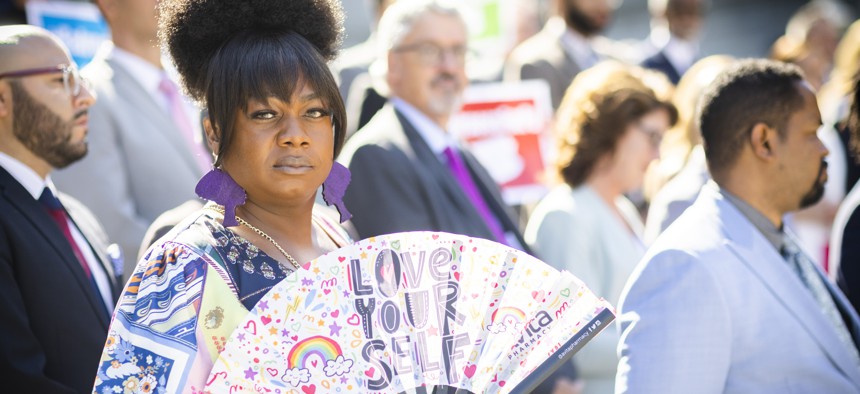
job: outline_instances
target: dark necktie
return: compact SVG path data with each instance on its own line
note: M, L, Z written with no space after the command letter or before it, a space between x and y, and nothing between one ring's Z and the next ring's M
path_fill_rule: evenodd
M451 172L457 180L462 189L478 212L494 236L496 241L507 245L505 234L498 220L490 210L480 192L459 152L451 147L447 147L443 152L447 160L447 164Z
M72 236L68 222L69 220L66 212L61 203L47 187L46 187L40 197L39 201L54 220L69 243L73 251L75 256L88 279L92 278L91 272L83 254Z
M790 237L786 235L783 240L783 256L789 264L792 269L799 277L801 281L809 291L821 309L827 320L835 329L838 337L852 355L852 357L856 363L860 364L860 355L852 339L849 331L836 305L821 276L817 272L813 264Z

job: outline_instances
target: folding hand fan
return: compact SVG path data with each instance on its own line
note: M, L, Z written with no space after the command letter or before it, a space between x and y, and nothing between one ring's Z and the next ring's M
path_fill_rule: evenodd
M207 381L207 389L216 392L265 392L269 393L360 392L396 393L407 392L528 392L613 320L612 306L592 294L587 287L570 273L560 272L527 254L491 241L446 233L415 232L393 234L366 239L313 260L269 291L234 332L216 362Z

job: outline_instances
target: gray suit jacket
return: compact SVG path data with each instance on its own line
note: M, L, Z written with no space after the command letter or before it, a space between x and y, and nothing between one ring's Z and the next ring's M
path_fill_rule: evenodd
M170 117L129 73L112 59L105 49L82 71L97 93L97 101L89 110L89 152L84 159L65 169L55 172L53 178L59 189L75 197L92 210L104 227L110 238L121 245L125 258L123 278L128 278L137 262L135 258L147 228L158 215L195 197L194 188L202 173L179 130Z
M616 393L860 393L860 370L809 292L778 252L742 213L719 193L714 183L708 183L701 191L698 200L659 237L632 275L622 295L618 321L622 332L619 350L621 358ZM825 280L836 303L843 311L855 342L860 338L860 321L841 292Z
M492 234L447 167L437 158L411 124L388 103L363 129L358 131L347 143L338 160L348 167L352 173L352 181L343 200L353 215L352 221L360 237L364 238L377 235L397 232L425 230L450 232L488 239L494 239ZM521 245L525 244L500 196L498 188L487 172L468 151L463 149L464 159L489 207L500 221L505 231L514 234Z
M565 50L561 40L566 28L564 21L559 18L554 18L549 20L541 31L517 46L506 60L503 75L504 81L517 81L531 79L544 79L550 84L553 109L557 109L567 88L581 68Z

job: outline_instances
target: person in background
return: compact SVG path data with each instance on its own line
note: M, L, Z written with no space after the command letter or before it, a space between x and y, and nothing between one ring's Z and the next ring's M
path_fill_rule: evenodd
M797 64L804 72L805 77L817 92L829 78L837 45L844 30L852 20L851 11L848 7L837 0L813 0L799 8L792 16L786 26L785 34L777 39L771 47L771 59Z
M703 94L698 112L706 159L713 181L703 187L697 200L654 243L627 282L617 308L621 339L618 348L620 357L616 393L772 393L790 391L806 393L855 393L860 391L860 359L856 341L860 336L860 320L844 296L799 248L795 237L783 230L783 216L820 200L826 180L826 149L816 134L822 122L814 93L795 65L760 59L740 61L719 75Z
M384 61L386 89L390 92L389 102L361 129L350 138L338 160L348 166L352 174L352 186L347 190L344 201L348 209L356 214L351 221L361 238L403 231L443 231L487 239L529 251L497 186L487 172L461 142L448 133L448 120L459 107L461 95L468 82L465 73L465 57L468 43L467 27L458 8L449 2L429 0L413 1L397 1L387 9L379 24L378 37ZM549 391L557 383L558 392L575 392L575 371L566 369L548 379Z
M833 232L831 237L830 272L830 277L847 296L855 311L860 311L860 208L860 187L855 185L845 198L838 210L833 225ZM853 93L850 99L850 115L846 126L851 134L851 147L860 157L860 70L858 70Z
M623 194L640 187L648 164L659 156L659 146L663 133L676 121L677 113L670 101L672 84L660 73L609 61L599 64L578 74L568 89L556 116L555 131L558 140L557 175L563 181L538 203L529 220L525 235L526 241L545 262L558 269L569 271L586 283L595 294L616 305L627 277L644 252L645 246L642 240L642 223L637 210ZM584 384L584 393L613 393L617 361L615 349L618 340L617 331L607 329L573 358Z
M92 214L76 200L58 192L51 175L54 170L73 164L87 154L88 112L95 99L80 76L65 46L52 34L40 28L26 25L0 26L0 333L0 375L5 391L41 393L87 393L92 385L92 373L105 339L111 314L119 292L119 284L114 267L122 268L117 254L110 254L106 235Z
M678 122L666 133L660 148L660 159L651 166L646 174L644 191L650 202L645 224L644 241L649 245L694 202L702 186L710 179L701 142L701 134L696 119L696 108L703 91L721 72L734 63L735 59L724 55L712 55L697 62L682 77L675 90L672 100L678 110Z
M369 71L370 66L375 62L379 54L376 27L386 8L396 0L373 0L371 6L374 22L370 35L365 41L342 51L333 66L339 78L339 86L347 110L348 118L352 120L348 126L347 137L351 136L355 131L364 126L385 103L387 99L374 88Z
M346 186L346 170L333 162L345 139L345 111L336 83L327 63L334 58L341 39L343 14L337 0L247 0L238 8L232 0L161 0L160 36L182 77L185 90L209 110L203 127L216 158L213 169L202 178L195 189L209 203L175 227L150 248L136 268L117 307L98 367L93 392L142 391L156 387L172 393L202 392L211 368L228 337L268 290L313 258L351 243L341 228L312 211L317 191L323 184L327 201L340 207L339 195Z
M182 95L168 64L162 60L162 53L157 43L157 0L97 0L97 4L111 29L112 42L106 43L82 72L91 82L100 99L90 111L90 154L76 166L57 172L55 180L59 186L91 208L113 238L117 240L127 258L123 273L126 280L133 270L139 246L147 228L158 215L195 197L194 184L211 166L211 156L205 148L200 128L199 111Z
M468 82L465 73L465 54L468 44L465 24L457 8L447 3L438 1L398 2L389 7L381 20L378 33L381 47L386 48L387 70L386 81L391 94L389 102L369 123L349 140L339 160L349 167L352 173L354 186L347 191L345 201L349 210L356 213L353 222L361 238L394 232L416 230L448 231L521 246L521 238L499 194L498 187L472 155L447 130L449 119L458 108L462 92Z
M686 71L692 66L699 56L699 34L701 30L707 5L705 0L648 0L648 7L651 17L651 32L649 38L652 49L645 59L640 63L644 67L657 70L665 74L673 84L677 84Z
M615 5L614 0L557 0L557 15L550 18L539 33L521 43L510 54L505 62L503 80L508 81L517 81L529 79L542 79L547 81L550 87L553 110L558 108L565 90L577 74L607 57L616 57L617 46L606 38L599 35L609 24Z

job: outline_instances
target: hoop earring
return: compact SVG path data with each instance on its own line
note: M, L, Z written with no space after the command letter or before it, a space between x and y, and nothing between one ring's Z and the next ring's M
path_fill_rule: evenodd
M343 201L346 190L351 180L351 173L347 168L338 162L334 161L329 175L323 183L322 197L328 206L334 205L340 216L340 224L350 219L352 215L347 209Z
M219 168L215 168L203 176L198 182L195 188L195 193L202 198L216 203L223 206L225 211L224 214L223 225L226 227L238 226L235 213L236 207L245 203L247 196L245 190L228 174Z

